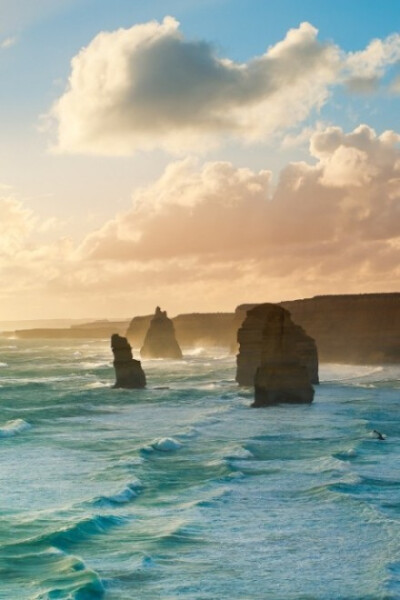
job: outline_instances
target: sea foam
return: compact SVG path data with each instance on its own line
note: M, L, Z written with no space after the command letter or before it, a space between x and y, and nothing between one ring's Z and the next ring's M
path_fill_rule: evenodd
M165 437L167 438L162 438L152 443L152 448L158 451L165 452L170 452L175 451L181 448L183 446L180 442L173 438Z
M12 437L26 430L31 428L30 424L22 419L14 419L16 420L11 420L6 423L3 427L0 427L0 438Z

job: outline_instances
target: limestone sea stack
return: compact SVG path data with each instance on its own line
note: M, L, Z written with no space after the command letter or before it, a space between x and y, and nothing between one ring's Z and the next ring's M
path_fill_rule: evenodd
M162 311L158 306L152 319L140 352L142 358L153 358L182 359L182 352L175 336L174 326L172 320L168 318L166 311Z
M131 347L126 338L114 333L111 338L111 345L114 357L114 366L116 377L114 388L137 389L144 388L146 385L146 379L145 374L141 366L141 362L137 360L133 359Z
M279 316L282 329L281 335L285 337L283 341L286 352L295 355L300 364L306 368L311 384L319 384L318 369L318 351L314 340L305 332L303 328L293 323L289 311L271 303L264 303L249 309L246 317L237 333L237 337L239 345L239 353L237 357L237 366L236 381L243 386L254 386L254 380L257 369L260 365L269 360L271 349L269 336L273 337L279 335L272 325Z
M240 346L239 353L237 357L237 380L240 385L254 385L255 391L255 399L253 406L257 407L283 403L312 403L314 392L311 382L313 378L318 380L318 361L315 344L311 344L312 339L307 336L303 330L292 322L289 312L275 304L262 304L248 311L247 316L238 333L238 339Z

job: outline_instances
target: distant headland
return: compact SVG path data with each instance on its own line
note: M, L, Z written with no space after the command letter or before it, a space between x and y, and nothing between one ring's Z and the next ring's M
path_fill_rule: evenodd
M400 293L375 293L371 294L325 295L311 298L280 302L278 304L289 311L294 322L305 330L317 343L320 362L330 362L360 364L400 363ZM245 318L248 311L259 303L250 303L237 306L235 312L179 314L171 319L175 330L176 340L181 348L218 346L229 349L234 355L237 351L237 333ZM69 327L57 328L33 328L2 332L2 336L26 339L107 339L114 333L126 336L133 348L142 348L153 315L135 316L130 320L106 320L75 324Z

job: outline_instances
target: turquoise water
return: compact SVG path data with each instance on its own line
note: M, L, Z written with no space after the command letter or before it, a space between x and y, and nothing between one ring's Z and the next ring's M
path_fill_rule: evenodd
M266 409L250 409L251 392L238 389L234 381L234 359L216 350L187 353L183 362L144 361L149 386L145 391L112 390L113 376L109 343L56 342L5 340L0 341L0 598L7 600L151 600L385 600L400 598L400 426L399 419L400 367L365 367L322 365L321 381L312 406L282 406ZM387 434L384 443L374 438L373 428Z

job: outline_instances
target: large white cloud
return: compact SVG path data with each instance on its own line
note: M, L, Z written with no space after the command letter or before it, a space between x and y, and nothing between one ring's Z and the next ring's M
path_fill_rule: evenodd
M41 295L43 304L49 298L69 314L126 315L148 310L161 299L174 311L229 309L242 301L277 300L323 293L397 291L400 274L400 162L399 135L390 131L378 135L368 126L362 125L349 134L333 126L313 134L310 147L310 162L290 163L281 173L276 186L271 185L271 172L238 168L227 162L211 162L201 165L190 158L171 164L157 182L135 192L131 209L118 215L90 234L76 247L66 240L44 245L32 240L38 226L37 217L15 200L6 199L0 203L0 212L10 241L0 248L0 275L3 283L0 299L5 295L25 293Z
M111 32L101 32L73 58L68 85L64 93L53 105L51 112L57 128L56 149L61 152L118 155L130 154L138 148L145 149L160 147L175 153L209 148L228 135L246 142L264 140L271 134L291 127L305 120L313 109L319 109L327 100L333 85L346 83L349 89L366 92L374 89L387 68L400 60L400 36L395 34L383 40L374 40L363 50L347 54L332 43L322 43L317 38L317 29L307 22L288 32L285 38L263 54L241 64L219 56L212 45L203 41L186 40L179 29L179 24L173 17L166 17L161 24L155 21Z
M206 163L201 170L196 168L196 162L189 158L169 166L162 177L153 185L137 192L134 197L134 209L111 220L99 231L88 236L81 249L82 255L98 259L147 260L175 257L194 257L205 254L226 256L230 260L233 254L247 253L251 247L255 253L259 248L264 235L270 179L271 174L267 171L255 173L248 169L238 169L228 162Z
M0 291L0 299L7 298L17 305L19 301L26 302L26 297L36 289L43 293L44 286L54 277L58 277L71 254L72 246L65 238L54 241L46 240L49 230L57 229L58 223L56 219L50 218L43 219L16 196L12 189L8 190L0 186L0 277L2 284Z
M262 55L242 64L218 57L213 46L203 41L187 41L179 30L179 23L169 16L161 23L153 22L98 35L74 57L67 90L53 107L52 113L58 123L58 147L59 151L107 154L128 154L138 148L163 147L174 152L206 146L215 142L223 134L232 134L247 140L261 139L280 128L290 126L304 119L313 107L320 107L327 98L329 84L336 78L339 65L339 56L337 47L317 41L317 30L307 22L288 32L285 38Z
M35 223L32 211L23 206L23 204L11 195L0 197L0 250L3 255L7 254L11 255L20 248L25 239L33 229Z
M256 173L248 169L239 169L226 162L207 163L200 169L193 160L187 159L170 165L156 183L135 193L132 210L117 216L98 231L89 235L81 248L82 255L97 259L143 261L174 257L216 257L220 260L259 258L299 244L305 248L320 243L343 241L347 245L351 236L355 244L362 239L392 238L399 233L400 169L399 135L389 131L379 136L368 126L362 125L347 135L338 127L331 127L312 135L310 151L317 164L292 163L283 170L275 190L271 190L271 174L268 170Z
M346 83L350 90L365 92L373 91L378 85L388 66L398 63L400 60L400 35L396 33L389 36L383 40L378 38L371 41L369 45L362 51L354 52L348 54L345 61Z
M201 167L187 159L171 165L156 183L135 193L132 210L118 215L99 230L88 235L77 253L92 273L102 265L111 271L113 265L131 272L134 279L146 289L152 284L173 288L186 282L210 290L217 286L220 298L226 298L226 289L235 288L234 297L242 299L253 295L276 298L311 293L346 291L373 291L395 289L400 275L400 154L397 134L389 131L379 136L368 126L362 125L349 134L334 126L313 134L310 149L315 165L302 162L288 165L282 172L276 188L271 188L271 174L267 171L256 172L236 168L230 163L208 163Z

